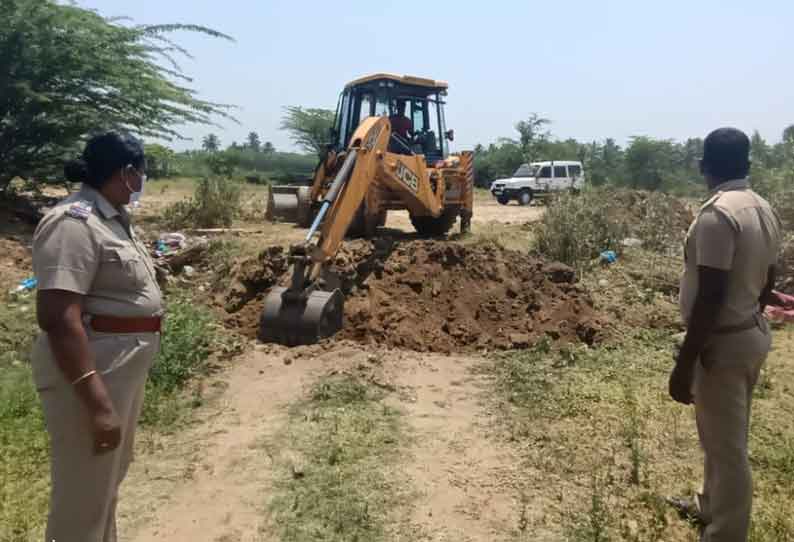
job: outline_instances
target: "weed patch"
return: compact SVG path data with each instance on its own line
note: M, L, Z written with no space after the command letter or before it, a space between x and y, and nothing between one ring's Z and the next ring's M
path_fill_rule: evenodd
M667 379L671 368L674 343L668 331L641 329L625 330L620 345L554 350L544 345L495 357L489 368L497 391L495 405L501 425L498 434L511 441L520 452L523 472L539 474L524 480L520 494L553 519L555 536L574 541L596 541L619 540L642 541L668 540L678 542L692 540L696 533L663 502L666 496L690 497L702 481L702 458L692 411L673 403L667 394ZM794 442L794 405L786 383L794 374L794 366L790 361L792 338L781 332L775 334L776 349L766 364L774 379L757 390L751 426L750 449L755 491L751 538L755 541L794 540Z
M198 382L212 370L211 360L213 354L228 354L238 352L241 345L217 323L210 309L192 302L175 292L168 304L160 354L154 364L146 384L146 395L140 423L162 430L169 429L184 417L190 408L202 405L202 388L199 384L189 393L184 393L188 383Z
M623 248L623 240L630 237L638 238L646 249L666 255L674 254L680 251L681 243L693 216L686 204L678 199L661 193L610 189L588 189L577 195L564 193L551 199L546 212L539 224L536 234L536 250L548 258L562 262L581 270L589 266L603 251L610 250L620 254Z
M598 190L591 190L578 195L564 193L551 200L536 230L536 248L539 253L550 259L567 264L580 270L603 251L608 250L621 251L620 241L629 235L625 225L614 220L611 215L612 197L608 191Z
M0 312L0 542L32 539L45 516L48 499L48 459L47 442L39 400L32 381L29 365L31 346L37 332L34 295L26 295L3 301Z
M288 449L277 461L279 472L269 510L275 529L283 542L301 542L313 540L378 542L391 539L388 535L390 517L400 504L402 491L387 471L398 461L406 438L399 412L383 403L383 393L350 376L334 376L320 379L313 387L307 400L301 402L292 409L289 423L274 448L279 450Z
M166 227L177 229L188 227L210 228L215 227L230 227L241 211L241 187L239 182L219 177L205 177L197 182L193 197L175 203L166 208L163 213L163 222Z

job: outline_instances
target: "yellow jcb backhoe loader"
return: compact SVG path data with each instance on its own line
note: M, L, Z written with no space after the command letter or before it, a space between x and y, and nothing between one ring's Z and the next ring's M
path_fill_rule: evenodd
M260 330L261 340L289 345L310 344L334 334L342 327L344 297L327 279L323 273L325 265L337 252L345 235L353 228L369 236L383 223L388 210L407 209L414 227L421 235L444 235L460 215L462 233L469 230L473 205L473 187L472 154L468 151L452 157L448 154L446 141L452 139L452 132L445 130L442 97L446 95L447 83L413 77L378 74L354 81L346 86L340 99L333 131L334 141L316 170L312 186L289 189L277 186L271 194L268 212L270 216L293 214L296 220L312 224L304 242L290 247L292 274L290 286L274 288L266 297Z

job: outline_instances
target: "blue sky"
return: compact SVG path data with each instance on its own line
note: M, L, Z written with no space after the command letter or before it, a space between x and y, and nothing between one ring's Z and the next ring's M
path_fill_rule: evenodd
M556 137L588 140L613 137L621 144L634 135L679 139L704 135L712 128L731 124L749 132L757 128L769 141L778 141L785 126L794 123L794 49L790 38L794 15L794 2L787 0L674 0L526 1L510 0L371 1L161 0L77 0L79 4L109 16L128 15L138 23L191 23L209 26L235 37L235 43L185 33L173 36L196 57L182 63L203 98L239 106L240 126L225 121L221 129L185 125L183 134L196 140L174 144L176 148L197 147L204 134L214 130L224 145L243 140L250 130L284 151L292 148L287 134L278 129L283 105L334 108L339 91L348 80L373 72L386 71L443 79L450 83L446 119L457 135L453 149L462 150L514 135L513 124L534 111L552 120L551 130Z

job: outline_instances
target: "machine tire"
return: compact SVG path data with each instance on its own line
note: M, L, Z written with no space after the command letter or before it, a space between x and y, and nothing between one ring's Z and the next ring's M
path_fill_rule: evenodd
M346 233L346 237L351 238L356 238L367 237L365 214L365 205L362 203L355 215ZM383 210L378 213L376 227L381 227L385 226L387 215L387 211Z
M519 205L523 206L528 205L532 202L533 198L532 190L524 189L519 193L518 200Z
M445 208L440 216L436 217L428 216L420 216L410 215L411 222L419 235L423 237L438 237L447 234L455 223L459 213L459 208Z
M502 205L506 205L509 203L510 199L507 195L501 195L497 197L497 202Z

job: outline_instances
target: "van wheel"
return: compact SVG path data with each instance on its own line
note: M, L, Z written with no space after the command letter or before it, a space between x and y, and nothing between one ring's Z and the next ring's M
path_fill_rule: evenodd
M502 205L506 205L509 203L510 199L507 195L501 195L497 197L497 199L498 203Z
M530 204L533 198L533 193L529 190L522 190L518 197L518 201L520 205L524 206Z

